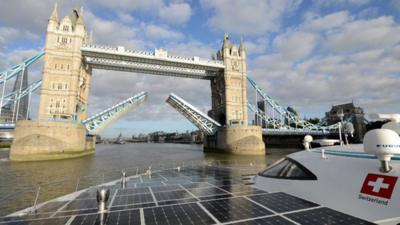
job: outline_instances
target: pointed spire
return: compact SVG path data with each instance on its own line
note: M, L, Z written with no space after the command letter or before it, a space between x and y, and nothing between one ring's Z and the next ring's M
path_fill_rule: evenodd
M226 34L228 33L224 33L223 48L230 47L231 47L230 41L229 40L229 36Z
M82 6L80 9L80 13L78 14L78 18L76 24L84 25L83 9L83 8Z
M224 40L229 40L229 37L225 31L224 36Z
M58 4L59 3L55 2L54 8L52 13L50 17L50 20L53 20L58 21Z
M245 50L243 42L243 36L241 36L240 39L239 51Z

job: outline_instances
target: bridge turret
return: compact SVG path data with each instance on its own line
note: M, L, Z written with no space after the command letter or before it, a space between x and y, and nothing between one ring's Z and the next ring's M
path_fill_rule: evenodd
M50 17L48 23L47 31L50 32L48 31L53 31L57 30L59 23L58 11L58 7L57 3L55 3L54 8Z
M73 120L85 120L87 112L86 107L88 100L90 77L91 79L91 68L82 63L81 46L89 41L89 36L86 30L83 17L83 10L79 11L74 9L71 15L63 17L60 22L58 18L57 3L50 17L46 37L43 78L39 110L39 118L42 120L54 119Z
M212 109L208 114L221 125L217 130L216 135L208 136L206 138L204 146L205 151L223 150L237 154L265 154L265 147L262 138L262 133L260 127L248 125L247 108L247 95L246 88L247 84L246 65L246 51L242 41L239 46L231 43L228 36L225 34L221 50L217 54L217 58L224 61L224 71L211 80L212 98Z
M225 68L224 73L220 75L211 82L212 88L213 104L213 109L210 113L220 124L230 126L247 125L247 105L246 82L246 55L244 46L242 42L239 47L231 43L229 37L225 33L222 48L217 54L217 58L224 61Z

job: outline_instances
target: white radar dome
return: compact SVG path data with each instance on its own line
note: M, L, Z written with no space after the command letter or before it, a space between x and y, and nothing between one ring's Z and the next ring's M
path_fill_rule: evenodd
M390 161L391 157L395 154L400 154L400 137L395 131L387 129L375 129L366 133L364 137L364 151L367 153L373 154L377 156L379 160L384 161Z
M386 123L382 125L383 130L384 129L387 129L395 131L399 136L400 134L400 122L392 121L387 123Z
M310 135L306 135L303 140L305 141L303 142L312 142L313 141L313 137Z

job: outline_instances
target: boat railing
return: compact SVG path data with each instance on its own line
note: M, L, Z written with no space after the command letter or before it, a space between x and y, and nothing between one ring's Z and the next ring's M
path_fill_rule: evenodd
M34 209L42 203L68 194L90 188L94 188L102 185L103 184L121 179L121 171L125 172L127 177L133 177L147 175L149 168L154 173L166 170L175 170L179 167L182 168L202 166L213 166L229 168L233 168L243 174L254 174L266 167L265 160L240 161L236 160L219 160L209 159L207 160L196 160L166 163L155 165L150 165L143 167L135 167L121 168L120 170L106 171L100 171L93 175L77 177L73 177L52 181L39 183L31 185L4 196L0 196L0 217L31 207ZM36 210L32 210L33 215Z

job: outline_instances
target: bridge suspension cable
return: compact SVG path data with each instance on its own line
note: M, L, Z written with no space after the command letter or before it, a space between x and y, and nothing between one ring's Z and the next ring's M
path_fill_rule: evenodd
M41 51L32 57L26 60L25 60L20 64L14 66L6 70L0 72L0 84L4 83L5 81L10 79L14 77L20 72L24 70L32 64L37 61L43 56L44 56L45 52L43 50Z
M16 101L30 94L41 86L42 80L37 80L39 81L34 82L27 87L21 89L21 91L19 90L11 92L4 96L4 100L8 101L6 102L2 102L4 103L0 106L3 107L9 104L10 104L11 101Z
M254 80L247 76L247 79L252 86L256 91L256 95L259 94L263 98L262 100L267 103L272 109L272 113L277 112L279 116L286 120L286 123L283 122L281 118L280 120L275 119L275 114L272 118L267 115L266 110L266 105L264 105L264 111L263 111L249 103L248 104L248 108L255 113L258 118L260 118L266 122L266 127L272 126L276 129L294 129L298 130L321 131L333 131L339 128L338 124L334 124L329 126L323 126L319 124L313 124L300 118L293 113L287 110L271 97L264 92L257 84ZM295 127L291 127L291 123L295 125Z

